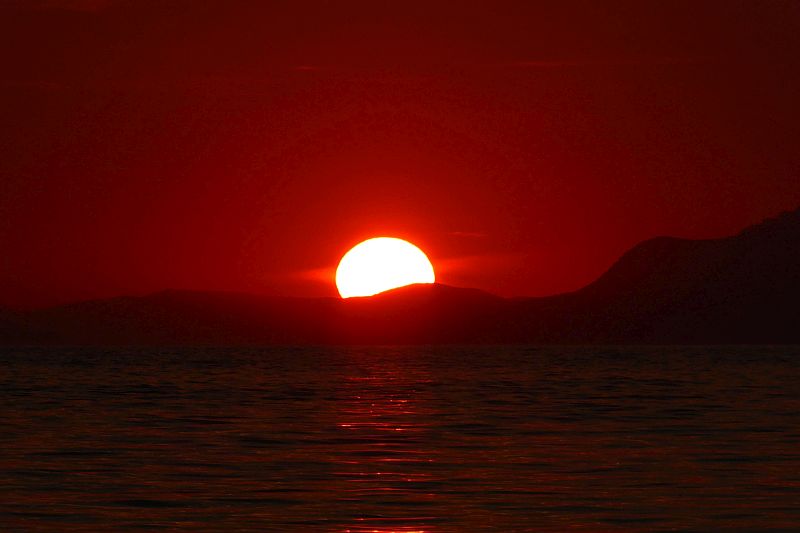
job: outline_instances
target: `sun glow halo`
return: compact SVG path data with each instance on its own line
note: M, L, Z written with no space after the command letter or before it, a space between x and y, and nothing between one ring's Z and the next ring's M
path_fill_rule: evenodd
M391 289L417 283L433 283L435 279L433 266L422 250L405 240L387 237L378 237L363 241L351 249L342 258L336 270L336 286L342 298L369 296Z

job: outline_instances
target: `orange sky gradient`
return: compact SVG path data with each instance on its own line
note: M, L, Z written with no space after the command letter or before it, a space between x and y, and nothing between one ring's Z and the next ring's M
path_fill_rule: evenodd
M551 294L575 289L598 277L622 252L643 239L664 234L697 238L721 236L800 204L800 27L797 2L464 2L231 2L79 1L3 2L0 6L0 254L0 305L23 307L172 288L228 290L307 296L336 296L333 273L340 256L361 240L382 234L407 239L429 254L441 283L475 287L506 296Z

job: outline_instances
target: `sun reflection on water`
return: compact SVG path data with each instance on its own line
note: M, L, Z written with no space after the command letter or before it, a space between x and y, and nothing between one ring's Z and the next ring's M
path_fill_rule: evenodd
M438 512L425 515L420 514L419 509L435 509L438 482L435 453L430 446L430 425L423 422L431 416L431 409L416 389L428 379L419 372L409 375L407 366L403 369L386 357L372 358L367 356L359 364L360 374L349 376L342 384L340 408L337 412L340 421L336 423L340 438L347 442L346 455L337 458L335 475L343 481L339 498L341 505L355 508L374 509L376 504L392 510L377 516L367 512L345 525L344 531L355 533L431 533L436 531L430 522L442 519Z
M334 350L284 348L242 353L228 350L124 351L24 351L0 361L0 400L0 483L12 497L0 500L3 531L65 530L89 533L104 529L130 529L440 533L463 531L627 531L680 530L795 531L800 520L797 435L799 353L782 347L638 349L428 348L350 347Z

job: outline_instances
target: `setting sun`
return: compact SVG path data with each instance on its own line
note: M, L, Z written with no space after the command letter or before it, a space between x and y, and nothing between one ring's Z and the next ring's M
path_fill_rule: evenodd
M435 279L433 266L423 251L414 245L402 239L383 237L379 237L366 240L355 246L342 257L336 272L336 284L340 295L344 298L373 295L391 289L417 283L433 283Z

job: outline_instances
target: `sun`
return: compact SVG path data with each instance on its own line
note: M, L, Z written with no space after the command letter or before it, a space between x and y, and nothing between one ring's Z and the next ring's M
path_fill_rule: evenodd
M433 266L423 251L411 243L401 239L388 237L378 237L363 241L348 251L339 262L336 273L336 286L342 298L369 296L391 289L417 283L433 283L435 279Z

